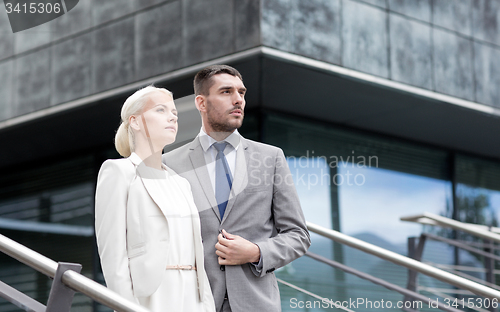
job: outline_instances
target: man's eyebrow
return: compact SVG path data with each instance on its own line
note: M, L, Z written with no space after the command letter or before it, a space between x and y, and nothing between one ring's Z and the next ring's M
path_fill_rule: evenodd
M234 87L232 86L222 86L218 88L220 89L218 90L225 90L234 89ZM240 88L237 89L240 91L244 91L248 90L244 87Z

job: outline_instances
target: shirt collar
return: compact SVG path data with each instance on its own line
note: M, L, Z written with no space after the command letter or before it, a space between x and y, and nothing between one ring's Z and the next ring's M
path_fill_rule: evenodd
M217 141L211 137L204 131L203 126L200 130L199 136L200 140L200 143L205 153L213 144L214 143L218 142ZM224 141L225 141L231 145L236 151L238 147L241 139L241 135L239 133L237 129L227 137Z

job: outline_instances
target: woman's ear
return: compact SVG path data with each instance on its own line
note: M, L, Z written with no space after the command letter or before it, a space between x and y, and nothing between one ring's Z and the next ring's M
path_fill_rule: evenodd
M132 114L129 118L129 123L130 125L134 130L139 131L141 127L140 128L139 119L137 116L133 115Z
M195 104L197 108L200 112L206 112L206 100L205 96L201 95L197 95L195 99Z

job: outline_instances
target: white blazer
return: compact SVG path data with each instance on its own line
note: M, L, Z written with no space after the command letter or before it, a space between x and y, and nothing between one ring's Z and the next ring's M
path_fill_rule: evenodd
M150 176L155 170L145 166L137 154L133 153L129 158L105 161L101 167L98 177L95 202L95 225L99 255L107 287L133 302L139 303L136 297L147 297L154 293L161 284L166 267L167 255L169 251L169 241L176 238L175 233L169 233L168 218L155 218L155 222L144 223L148 216L161 214L166 215L165 203L159 199L159 195L162 190ZM195 246L195 260L197 269L198 285L198 292L200 300L210 300L212 296L204 268L203 248L201 238L200 222L197 209L192 198L189 182L174 173L172 176L181 187L192 211ZM171 174L175 172L163 165Z

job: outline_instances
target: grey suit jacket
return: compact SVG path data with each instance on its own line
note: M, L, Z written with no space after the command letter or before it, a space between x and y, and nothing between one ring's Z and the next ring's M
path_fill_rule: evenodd
M285 265L304 254L310 245L310 239L291 174L282 150L276 147L256 142L242 138L236 156L236 165L231 193L223 219L221 219L198 136L193 141L162 156L164 163L190 182L195 202L200 215L205 258L205 266L216 304L216 311L220 310L227 290L230 305L233 312L264 311L281 311L280 296L274 270ZM221 270L215 250L218 235L221 228L230 233L238 235L259 245L263 267L259 273L254 265L248 263L234 266L225 266L225 271Z

